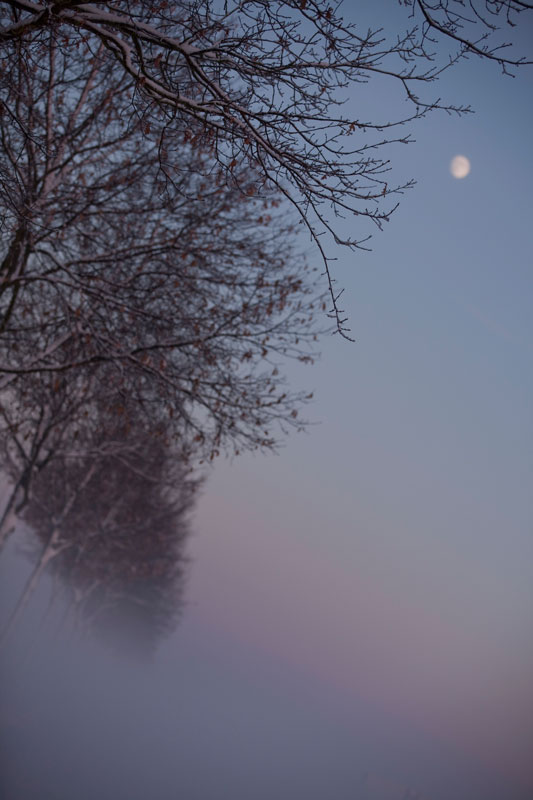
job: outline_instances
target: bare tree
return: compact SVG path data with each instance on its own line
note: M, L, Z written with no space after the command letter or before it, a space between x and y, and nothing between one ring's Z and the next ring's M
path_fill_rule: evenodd
M133 117L159 148L161 173L169 177L182 145L183 132L193 142L201 142L211 153L217 180L241 185L241 168L251 166L254 180L245 179L243 190L261 194L265 186L274 186L293 206L322 256L329 283L333 315L338 331L348 336L321 233L327 231L340 243L332 222L335 215L354 214L381 227L396 205L389 200L411 184L395 185L389 180L387 156L379 154L388 143L409 141L400 126L438 108L460 113L467 110L420 93L462 57L473 55L497 62L504 71L528 62L497 37L500 23L515 24L519 14L532 10L532 3L508 0L399 0L411 12L407 29L387 38L381 29L365 31L342 20L339 2L320 0L225 0L180 0L171 3L142 0L99 2L13 0L1 2L0 39L5 45L8 60L18 57L35 64L51 30L60 47L78 46L89 67L102 48L120 70ZM411 109L403 118L377 120L351 119L342 114L342 89L378 76L397 82ZM366 235L341 242L353 248L364 246ZM23 245L12 244L18 253Z
M150 419L165 414L181 448L212 458L221 448L266 448L274 446L277 427L302 426L297 412L306 394L287 391L278 364L285 357L311 361L318 330L313 319L324 302L304 258L291 246L291 226L278 212L279 198L268 191L259 199L246 190L255 182L251 168L233 169L238 185L228 186L212 175L209 152L188 140L186 128L165 181L160 180L161 144L147 140L137 124L123 123L130 111L128 87L101 48L90 64L74 43L61 44L47 30L40 35L33 63L21 57L3 81L11 116L0 123L4 149L2 169L6 219L2 234L4 280L0 288L1 333L0 370L11 398L25 396L29 376L43 382L52 393L71 380L98 385L103 395L112 394L117 405L133 395Z

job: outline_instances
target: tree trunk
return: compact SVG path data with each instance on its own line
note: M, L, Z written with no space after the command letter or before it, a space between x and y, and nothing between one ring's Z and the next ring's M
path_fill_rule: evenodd
M22 593L12 613L4 630L0 636L0 644L4 641L19 618L22 614L38 584L42 574L51 560L67 546L58 544L60 537L60 528L56 525L33 571L30 576Z
M83 480L67 501L60 515L56 520L49 538L33 571L30 576L22 593L0 637L0 643L3 642L23 612L37 586L41 576L49 563L70 544L61 542L61 527L64 520L70 511L76 499L90 480L97 466L93 464L88 470Z
M22 484L22 479L19 479L13 488L10 496L4 508L4 510L0 519L0 553L7 542L7 540L14 530L16 525L17 519L16 501L17 495Z

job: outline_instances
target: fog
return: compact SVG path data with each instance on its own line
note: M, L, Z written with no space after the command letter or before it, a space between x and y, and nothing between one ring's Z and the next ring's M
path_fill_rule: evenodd
M475 105L476 113L459 120L443 113L419 122L413 146L393 145L394 180L419 179L369 252L339 253L335 268L356 343L327 336L319 343L323 358L312 367L296 362L286 369L290 390L312 392L307 433L289 435L275 453L242 453L233 459L204 451L200 473L167 434L179 417L161 406L154 421L135 406L133 390L117 390L105 376L97 385L29 379L0 449L12 482L38 465L17 525L0 557L1 800L427 800L529 800L533 795L533 504L531 455L533 440L533 287L531 269L531 72L506 79L473 59L444 75L438 87L455 102ZM347 116L374 115L403 103L395 88L380 79L347 98ZM69 423L64 410L91 386L91 406ZM459 153L469 158L472 171L460 181L449 175L450 160ZM30 452L43 418L54 432L36 460ZM197 351L174 367L192 381L203 363ZM356 4L363 24L375 23L375 2ZM19 603L44 554L49 559L23 604ZM360 235L351 217L338 223L343 236ZM149 284L134 309L139 315L156 290ZM516 33L520 47L533 40L531 27ZM19 459L15 436L25 443L32 458ZM228 249L241 237L238 225L223 242ZM389 12L392 29L405 8ZM222 233L205 224L216 245ZM10 485L2 478L4 508ZM203 407L194 424L206 422Z
M321 679L312 671L205 621L206 602L199 594L203 579L201 562L194 565L198 577L189 588L199 605L187 605L180 626L152 660L127 657L76 633L65 619L66 604L57 597L42 623L52 589L51 580L42 580L23 621L11 635L2 657L2 796L11 800L55 800L105 798L171 798L181 796L205 800L246 797L359 798L363 800L394 800L407 797L494 800L503 796L526 800L529 791L460 749L377 700L349 694L324 675ZM28 572L28 565L13 543L2 564L3 608L10 607ZM219 604L224 605L224 588L219 592ZM390 664L389 679L394 683L394 667Z

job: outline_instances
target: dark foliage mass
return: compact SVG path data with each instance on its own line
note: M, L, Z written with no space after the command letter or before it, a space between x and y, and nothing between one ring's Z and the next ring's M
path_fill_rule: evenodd
M56 579L61 579L78 630L102 636L114 645L145 654L151 653L160 638L172 630L179 616L186 557L184 551L188 528L188 517L198 484L183 460L178 460L165 442L165 430L153 426L147 430L136 414L135 405L118 410L103 406L98 409L99 417L82 436L83 441L62 440L61 446L33 476L30 495L20 514L25 524L31 529L38 554L36 565L10 621L10 627L22 612L30 598L44 569L49 568Z
M33 530L45 552L51 552L52 568L68 588L77 623L82 629L106 637L113 643L151 653L160 638L172 631L179 615L185 562L184 547L188 529L188 515L197 485L180 461L175 461L158 430L146 431L126 410L116 418L114 429L102 429L94 442L87 442L81 455L57 457L35 480L31 501L26 508L23 517Z
M508 73L528 62L502 36L532 11L532 4L518 0L399 0L405 11L405 27L389 36L379 25L371 31L342 19L340 3L321 0L204 0L99 2L0 0L0 458L12 487L0 520L0 544L23 515L41 549L34 574L13 616L18 617L47 563L72 590L73 602L87 628L135 630L149 648L173 623L179 602L186 520L196 485L191 470L225 452L272 448L289 429L304 427L300 412L311 395L288 388L282 369L289 359L312 362L319 333L329 326L350 339L331 268L330 242L363 249L373 227L381 228L412 181L396 185L390 175L389 145L410 142L408 124L435 110L462 113L469 110L435 98L431 86L443 72L467 56L482 57ZM386 108L380 119L350 118L344 113L342 97L365 82L393 81L406 102L404 115L392 119ZM356 217L358 236L349 242L339 238L336 218ZM319 267L302 250L302 232L306 234Z

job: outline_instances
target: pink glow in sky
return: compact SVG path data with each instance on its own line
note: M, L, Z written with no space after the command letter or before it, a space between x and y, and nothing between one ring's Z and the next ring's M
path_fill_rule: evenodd
M486 612L506 614L505 600L494 591L490 607L491 587L474 586L477 576L470 581L449 563L442 567L456 584L443 593L442 575L432 594L424 583L417 582L417 564L406 570L391 552L358 553L355 545L352 560L341 557L327 546L327 537L311 548L303 536L296 540L274 511L265 519L256 505L244 501L238 509L223 498L228 485L224 483L206 498L201 515L201 525L218 530L203 547L199 536L197 558L198 582L193 579L190 598L202 597L193 613L206 625L213 626L316 680L335 687L346 702L347 709L360 696L406 723L427 730L432 736L450 741L474 760L533 784L528 753L533 743L531 724L533 716L530 675L523 654L514 650L503 618L491 618ZM328 526L326 509L313 509L302 515L313 517L315 526ZM244 469L230 479L247 481ZM337 519L328 518L334 530Z

